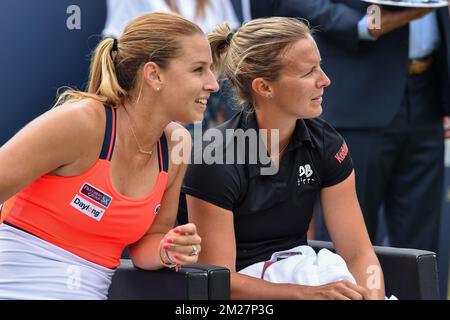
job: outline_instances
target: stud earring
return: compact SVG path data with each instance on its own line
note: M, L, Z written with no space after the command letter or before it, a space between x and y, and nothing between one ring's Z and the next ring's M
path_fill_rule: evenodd
M160 91L161 88L159 87L155 90Z
M272 99L273 95L272 97L272 94L268 94L267 97L268 99Z

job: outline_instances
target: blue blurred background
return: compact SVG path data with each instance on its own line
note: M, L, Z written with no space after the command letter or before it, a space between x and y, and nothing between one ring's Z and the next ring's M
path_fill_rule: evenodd
M6 142L16 131L38 115L49 109L54 101L57 89L66 85L84 89L87 82L90 52L95 46L98 41L105 22L106 14L106 4L104 0L97 0L93 1L85 0L70 1L66 0L0 0L0 18L0 87L2 98L0 121L0 144ZM71 14L66 13L68 7L73 4L79 5L81 14L81 29L68 30L66 23Z

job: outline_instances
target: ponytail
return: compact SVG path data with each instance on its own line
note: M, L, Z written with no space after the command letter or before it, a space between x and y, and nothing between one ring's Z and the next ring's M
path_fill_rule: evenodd
M231 32L230 26L226 23L222 23L214 28L213 31L208 34L208 38L210 45L212 53L213 62L212 67L213 72L217 75L222 74L225 68L225 58L230 48L231 40L229 36Z
M85 98L92 98L101 102L101 103L115 106L123 101L123 99L126 95L126 91L118 84L116 73L116 69L114 64L113 57L117 52L113 51L113 47L115 39L108 38L101 41L97 46L95 50L91 61L89 79L87 92L80 91L65 87L61 89L65 90L60 94L54 106L55 107L67 102L73 102L81 100Z
M110 38L102 41L97 47L94 53L94 56L91 63L88 88L88 92L106 98L106 102L110 104L115 104L119 101L121 101L126 94L126 91L119 85L116 74L116 70L113 59L112 57L117 54L117 50L113 52L113 48L115 39Z

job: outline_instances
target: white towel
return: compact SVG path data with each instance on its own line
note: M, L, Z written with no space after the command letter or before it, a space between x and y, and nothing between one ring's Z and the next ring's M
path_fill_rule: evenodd
M274 283L284 283L314 286L318 286L343 280L347 280L356 285L356 281L348 269L346 264L342 257L326 249L321 249L317 254L313 248L303 245L287 250L273 253L269 262L260 262L249 266L238 273L262 279ZM396 296L392 296L387 300L397 300Z
M349 271L344 260L338 255L333 253L326 249L321 249L317 255L313 248L306 246L299 246L288 250L274 253L269 261L274 262L265 270L264 275L262 273L265 262L256 263L240 271L239 273L254 277L261 278L267 281L275 283L287 283L314 286L323 285L332 282L343 280L347 280L356 284L356 281Z

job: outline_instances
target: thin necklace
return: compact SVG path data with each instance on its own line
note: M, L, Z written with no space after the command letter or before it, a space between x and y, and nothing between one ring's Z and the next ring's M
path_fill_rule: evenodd
M289 144L292 137L291 136L285 145L282 149L278 151L278 156L280 156L282 154Z
M286 149L290 142L290 137L288 141L286 144L279 152L279 154L284 153L282 152Z
M280 150L279 149L278 156L282 154L289 144L291 139L291 137L290 137L284 147Z
M127 114L130 130L134 138L138 148L139 152L150 156L153 154L153 150L149 151L143 150L138 140L133 128L132 120L127 110L123 104L123 109L124 109L126 114Z

